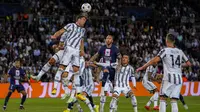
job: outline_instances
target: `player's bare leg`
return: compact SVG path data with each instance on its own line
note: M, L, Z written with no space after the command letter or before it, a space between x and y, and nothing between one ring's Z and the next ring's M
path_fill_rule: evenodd
M55 65L56 61L53 57L51 58L50 59L42 68L38 75L36 76L31 75L31 79L32 78L35 80L39 81L44 74L48 71L49 71L50 68L54 65Z
M56 94L57 90L57 87L61 78L61 76L63 73L65 69L65 66L64 65L60 65L55 76L54 83L54 87L52 91L52 94Z
M99 112L99 105L96 105L94 104L92 96L90 96L85 92L83 92L83 95L87 97L89 100L91 104L91 105L95 111L95 112Z
M154 93L152 97L150 99L145 106L146 109L149 110L150 110L150 107L151 103L155 103L154 104L153 110L159 110L158 101L159 96L158 93L158 89L154 89L156 90L152 90L152 93Z
M19 109L24 109L24 106L23 105L26 99L27 95L28 94L24 91L21 91L22 96L23 94L21 101Z

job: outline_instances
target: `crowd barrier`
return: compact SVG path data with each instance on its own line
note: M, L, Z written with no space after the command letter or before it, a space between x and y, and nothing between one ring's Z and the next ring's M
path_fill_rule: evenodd
M40 83L32 83L30 87L27 83L23 83L24 86L27 93L27 97L30 98L52 98L61 97L64 93L63 87L60 83L58 86L57 90L57 94L53 95L52 96L51 92L53 88L53 83L51 82L44 82ZM187 96L200 96L200 82L185 82L184 81L183 86L181 91L182 95ZM149 92L143 87L141 82L137 82L137 90L134 90L136 96L150 96ZM0 98L5 98L5 95L6 97L8 91L9 85L8 83L4 84L0 84L0 88L1 90L0 94ZM93 96L100 96L101 84L95 83L95 88L93 92ZM12 95L11 97L14 98L20 98L21 96L19 93L18 95L16 90ZM160 85L159 84L155 82L155 84L159 89L160 87ZM111 96L112 94L110 93L107 95ZM132 83L130 83L130 84L132 88ZM71 85L69 87L71 90Z

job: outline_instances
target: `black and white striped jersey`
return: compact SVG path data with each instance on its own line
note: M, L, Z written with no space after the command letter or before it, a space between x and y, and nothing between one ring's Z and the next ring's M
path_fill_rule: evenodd
M68 24L63 28L65 29L67 33L66 35L67 39L64 39L68 42L66 42L67 46L70 46L77 49L80 49L80 45L82 38L84 35L86 30L85 29L85 28L80 27L74 23L70 23Z
M158 54L158 55L161 59L163 64L164 73L163 78L163 80L167 80L172 83L177 84L182 84L182 65L181 67L182 62L187 61L188 61L188 59L184 53L183 52L183 51L177 48L165 48L161 50Z
M128 66L122 66L119 72L116 73L115 78L115 83L116 85L114 86L121 87L128 87L129 85L129 78L131 77L135 77L134 74L134 70L132 66L130 65L126 65Z

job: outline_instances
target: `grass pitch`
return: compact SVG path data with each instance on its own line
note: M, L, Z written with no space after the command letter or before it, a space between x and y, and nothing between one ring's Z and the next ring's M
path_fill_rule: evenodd
M63 112L63 110L67 108L66 100L62 100L58 98L45 98L43 99L27 99L24 105L25 109L26 110L19 110L19 106L21 99L10 99L8 103L6 112ZM188 97L184 97L187 104L189 108L189 110L187 111L184 109L180 101L179 102L178 104L179 108L179 112L196 112L200 112L200 97L194 97L190 96ZM125 97L120 97L119 101L118 112L133 112L133 111L130 99L126 99ZM149 112L144 109L144 105L146 104L150 97L136 97L138 102L138 112ZM107 97L107 101L105 105L105 112L109 112L109 107L111 98L109 97ZM85 104L81 102L81 105L84 110L84 112L90 112L88 108ZM168 101L167 112L171 112L171 106L169 102ZM94 97L94 102L99 105L99 99L101 98L96 97L95 99ZM2 107L5 99L0 99L0 103ZM70 112L77 112L77 110L74 106L74 109ZM155 111L148 111L151 112L157 112Z

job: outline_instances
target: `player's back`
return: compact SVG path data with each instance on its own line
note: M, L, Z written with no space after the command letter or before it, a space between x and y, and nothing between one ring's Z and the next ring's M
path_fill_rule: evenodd
M165 80L169 80L169 81L173 80L174 80L174 82L174 84L175 82L176 84L176 80L173 79L175 79L177 78L178 81L177 82L178 82L182 83L180 82L181 80L182 71L182 67L181 65L183 61L188 61L188 59L183 52L183 51L177 48L165 48L163 49L162 49L158 55L161 57L163 63L164 75L163 79Z

